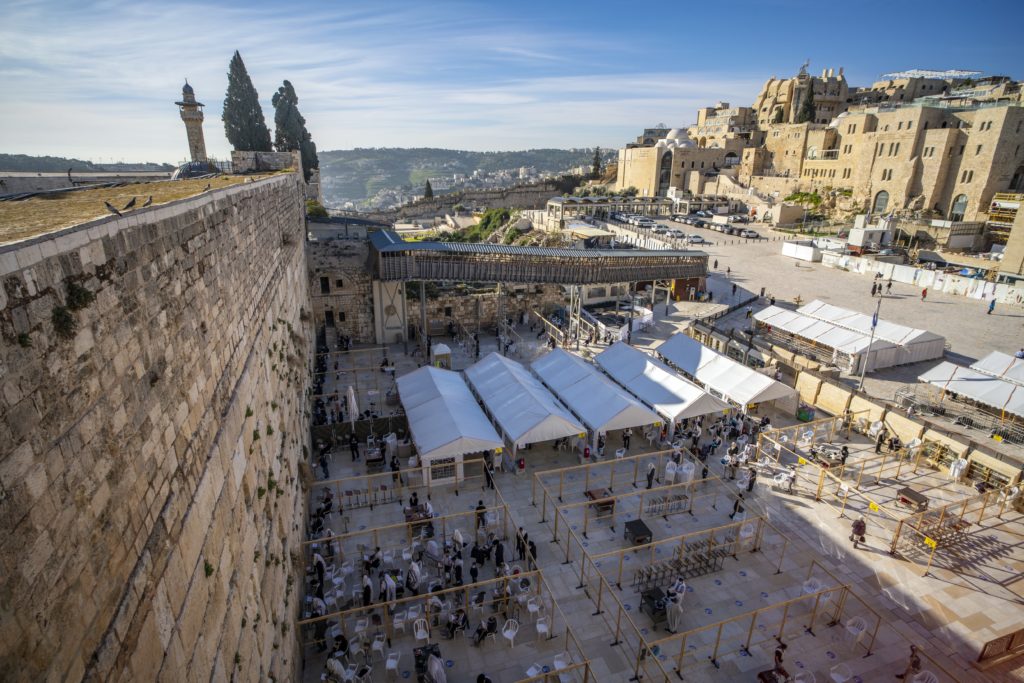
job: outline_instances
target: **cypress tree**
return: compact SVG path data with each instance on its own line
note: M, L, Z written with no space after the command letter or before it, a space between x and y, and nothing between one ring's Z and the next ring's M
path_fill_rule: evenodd
M800 106L797 116L796 123L814 122L815 118L815 110L813 84L813 78L809 82L807 92Z
M228 84L222 118L225 128L225 134L233 149L243 151L271 151L271 139L259 101L258 96L239 52L235 51L230 63L228 75Z
M286 79L271 100L275 110L275 146L278 151L301 151L304 177L308 182L312 169L318 168L318 159L316 151L316 146L305 126L305 120L301 115L297 107L298 99L293 87Z
M428 199L433 198L434 194L429 179L426 182L424 192L424 198Z
M596 147L595 150L592 165L592 171L591 175L593 179L599 179L601 176L601 152L600 147Z

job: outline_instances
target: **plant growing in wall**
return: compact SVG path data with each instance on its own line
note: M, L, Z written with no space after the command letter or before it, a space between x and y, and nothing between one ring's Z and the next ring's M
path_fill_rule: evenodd
M58 336L63 339L70 339L74 337L77 330L78 323L76 319L66 307L62 306L54 306L52 310L52 323L55 331Z
M210 577L214 572L214 568L212 564L205 560L204 561L204 570L206 577Z
M30 335L26 333L22 333L18 335L18 343L20 347L27 348L31 348L33 344Z
M251 406L247 406L246 410L245 417L246 418L252 417L254 413L253 412Z
M93 292L75 282L68 282L66 286L67 290L67 306L72 310L76 311L87 307L95 300L95 296Z

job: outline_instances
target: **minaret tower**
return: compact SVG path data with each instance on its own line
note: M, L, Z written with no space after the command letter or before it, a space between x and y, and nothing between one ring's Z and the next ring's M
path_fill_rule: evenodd
M175 103L179 106L180 116L186 127L188 142L192 161L207 161L204 138L202 128L204 118L203 109L204 105L196 101L193 89L186 81L182 91L182 100Z

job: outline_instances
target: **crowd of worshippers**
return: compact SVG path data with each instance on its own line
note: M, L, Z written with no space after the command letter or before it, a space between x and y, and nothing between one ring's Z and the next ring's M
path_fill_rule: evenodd
M725 467L727 478L735 479L738 471L753 461L756 456L756 434L770 428L772 423L767 415L758 419L751 416L734 414L729 416L720 416L705 427L705 416L686 419L676 423L673 459L678 465L682 459L679 447L688 447L696 456L703 465L700 479L708 477L708 458L718 457L720 449L728 442L722 463ZM667 430L663 426L661 436L661 441L667 441ZM749 481L753 482L755 474L751 473Z
M359 579L361 607L370 607L377 603L389 603L398 599L439 592L444 589L479 582L483 569L493 563L493 578L513 577L524 571L520 565L511 564L517 560L526 561L526 571L536 569L536 544L520 526L515 539L515 558L511 557L503 540L487 527L487 508L480 499L474 511L476 522L475 537L471 549L461 530L455 529L450 538L441 542L433 538L433 524L428 521L419 523L424 544L419 539L413 543L407 568L403 569L398 565L403 553L386 553L379 547L364 550L361 555ZM308 595L312 595L311 616L328 615L327 595L333 594L335 605L347 595L344 572L340 577L328 570L336 554L330 530L325 528L326 519L334 509L334 494L326 488L311 516L311 531L314 538L324 538L313 554L311 569L312 577ZM404 510L408 513L416 512L428 520L436 515L429 497L422 501L414 490ZM316 624L316 639L321 652L327 649L325 633L332 623L325 620ZM433 594L429 604L439 610L443 603ZM511 595L494 595L497 604L510 599Z

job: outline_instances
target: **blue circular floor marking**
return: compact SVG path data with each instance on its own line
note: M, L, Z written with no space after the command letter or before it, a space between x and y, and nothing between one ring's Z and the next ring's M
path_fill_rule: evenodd
M660 661L666 661L667 659L667 655L659 655L659 657L658 657Z
M768 593L766 592L761 592L761 597L767 599L768 597Z
M550 668L548 665L544 665L542 668L543 673L549 673L551 669Z
M687 586L687 592L691 592L690 593L694 592L694 588L691 586Z
M826 654L827 655L829 659L834 659L836 658L836 654L835 653L831 651L827 651Z
M705 608L704 612L705 612L706 615L711 615L713 611L712 610L711 608Z
M589 547L589 542L584 542L582 543L583 547Z
M640 630L643 635L647 635L648 633L648 629L644 628Z
M764 624L758 624L758 629L762 631L766 630L766 628Z
M452 660L446 660L445 664L447 668L451 668L454 667L455 662Z
M571 528L572 530L576 530L578 529L578 525L572 525Z
M743 570L741 570L737 573L742 577L746 577L747 575L747 573Z
M631 557L627 555L627 556L624 557L625 562L626 561L631 561Z
M859 676L854 676L853 681L856 683L863 683L863 679Z
M735 600L735 605L741 607L743 606L743 602L739 600Z
M365 530L367 528L366 525L360 525L359 528L360 532L362 530Z
M624 604L624 608L628 611L630 611L632 608L630 604Z
M750 656L747 651L741 649L740 652L740 656L745 657Z
M720 586L722 585L722 581L719 579L715 579L714 582L716 586Z
M795 662L797 667L802 669L806 667L805 666L802 662L798 660Z
M407 670L402 672L402 676L405 680L406 679L410 678L411 674L411 672Z
M695 651L697 649L695 645L688 645L687 649Z
M656 554L662 554L663 550L660 548L656 548Z
M599 566L600 568L602 563L599 561L597 562L595 562L595 566L599 568Z

